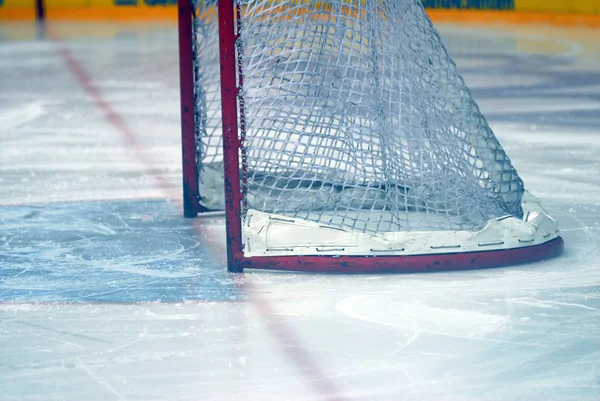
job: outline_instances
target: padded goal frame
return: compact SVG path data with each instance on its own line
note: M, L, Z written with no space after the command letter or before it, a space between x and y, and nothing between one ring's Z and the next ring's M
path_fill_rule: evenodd
M342 273L375 273L432 271L483 268L512 265L545 259L561 254L564 242L560 236L539 245L500 250L421 255L391 256L344 256L340 255L288 256L245 256L243 249L242 222L242 202L244 198L242 190L240 158L243 151L239 127L243 123L244 111L239 109L238 97L241 75L236 55L236 44L237 36L235 20L240 15L232 0L218 0L218 11L223 141L226 233L228 272L242 272L245 268L258 269ZM185 217L194 217L209 210L200 204L198 165L196 150L194 82L193 21L194 8L191 0L178 0L180 84L182 143L183 192L183 209Z

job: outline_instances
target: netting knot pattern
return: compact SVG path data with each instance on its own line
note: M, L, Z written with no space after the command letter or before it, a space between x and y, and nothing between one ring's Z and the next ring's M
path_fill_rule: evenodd
M239 9L237 45L241 86L239 100L244 108L242 130L245 177L243 184L245 207L368 233L425 230L479 230L492 218L509 215L521 218L522 182L479 109L419 0L343 0L313 1L233 0ZM221 124L218 31L215 1L200 1L196 4L195 31L195 80L197 147L201 181L209 176L204 171L222 171Z

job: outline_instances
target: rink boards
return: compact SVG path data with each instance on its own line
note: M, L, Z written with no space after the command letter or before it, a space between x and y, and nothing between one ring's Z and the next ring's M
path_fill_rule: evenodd
M561 0L422 0L425 7L436 12L432 14L433 18L457 20L467 19L469 20L521 22L541 21L568 24L600 25L600 0L579 1ZM29 20L39 18L62 20L172 20L176 18L176 0L0 0L0 20ZM509 13L505 11L517 11Z

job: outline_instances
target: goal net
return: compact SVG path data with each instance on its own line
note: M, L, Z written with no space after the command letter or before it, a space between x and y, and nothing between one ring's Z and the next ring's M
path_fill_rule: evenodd
M292 264L310 262L312 256L383 256L431 255L498 250L543 244L557 237L557 226L533 200L529 202L520 178L477 106L419 0L242 0L212 1L194 0L191 5L192 21L194 167L196 171L198 207L212 210L233 209L227 216L237 251L228 255L243 265L241 258L300 255ZM266 258L258 267L287 268Z

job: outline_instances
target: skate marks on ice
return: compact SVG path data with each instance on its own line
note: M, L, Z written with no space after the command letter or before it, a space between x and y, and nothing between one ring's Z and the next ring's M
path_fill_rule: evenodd
M53 204L34 206L7 206L0 208L0 219L2 226L0 237L0 301L33 303L42 302L95 302L128 303L132 302L237 301L240 296L234 285L190 225L191 221L178 216L172 205L164 201L98 201L96 202ZM207 225L208 232L214 228L214 235L222 235L222 223L203 218L201 224Z
M355 291L361 294L341 297L335 306L337 311L378 331L387 331L397 339L397 350L401 356L383 362L402 361L402 372L410 372L410 382L415 383L413 396L437 397L443 394L468 394L481 399L508 399L515 391L530 400L547 400L594 399L600 396L600 281L600 216L581 212L587 205L580 205L556 216L564 229L563 236L567 246L563 256L556 259L511 268L441 274L403 276L401 280L373 277L379 285L377 291Z
M538 27L511 29L493 28L486 30L443 25L439 28L453 57L483 113L492 125L497 136L502 141L503 129L497 128L498 124L517 124L527 127L530 135L544 135L545 128L560 129L563 136L578 131L597 132L600 124L600 55L597 44L597 32L593 30L570 30ZM507 153L514 158L507 148Z

